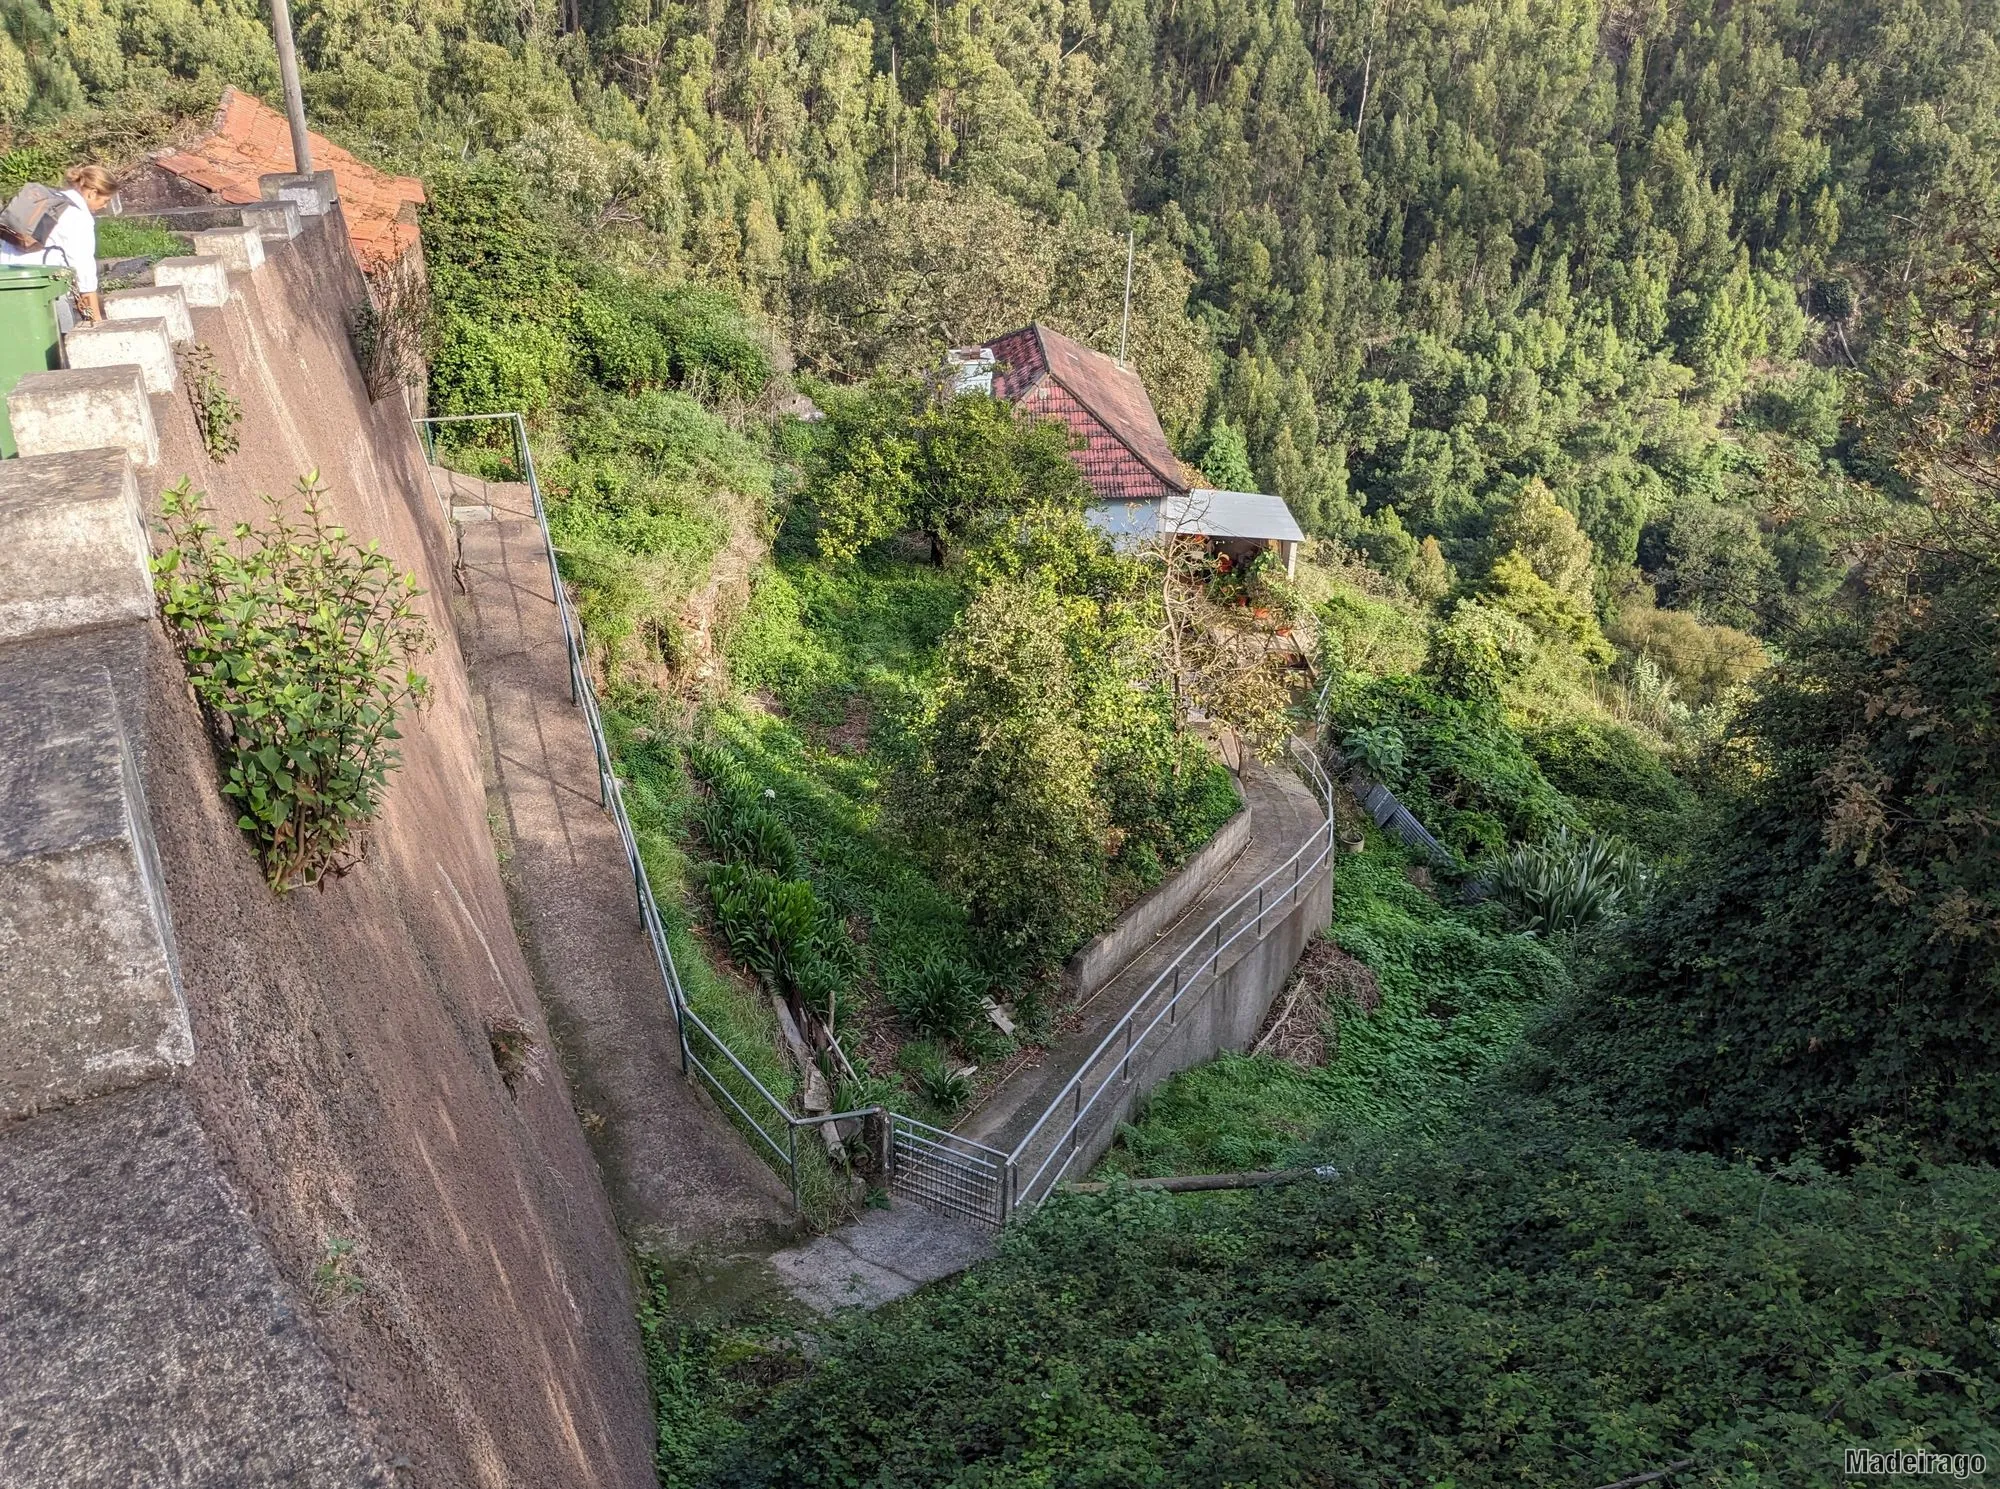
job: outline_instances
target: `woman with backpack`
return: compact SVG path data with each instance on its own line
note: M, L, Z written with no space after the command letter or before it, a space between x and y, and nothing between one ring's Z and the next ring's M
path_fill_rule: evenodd
M110 204L117 190L110 172L98 164L73 166L65 175L65 188L59 192L36 186L26 187L6 206L0 238L0 263L67 267L72 271L77 305L93 322L103 316L98 291L95 216Z

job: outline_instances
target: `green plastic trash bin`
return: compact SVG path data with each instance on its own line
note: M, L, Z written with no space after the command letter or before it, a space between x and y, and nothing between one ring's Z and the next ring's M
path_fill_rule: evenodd
M37 265L0 265L0 458L13 458L17 451L4 400L18 382L29 374L61 367L61 339L56 316L56 303L70 292L71 274L66 268L50 268Z

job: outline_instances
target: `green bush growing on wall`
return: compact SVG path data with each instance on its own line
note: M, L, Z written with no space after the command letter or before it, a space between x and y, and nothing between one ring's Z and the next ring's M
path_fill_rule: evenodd
M224 537L207 517L206 495L185 479L162 495L168 547L151 563L160 610L225 763L223 790L237 805L272 888L280 892L347 871L363 854L362 830L378 810L388 774L399 762L397 719L430 698L429 682L408 665L433 645L428 623L415 604L422 591L372 544L362 548L331 520L316 470L296 483L302 514L294 519L281 498L267 498L271 516L263 527L237 522Z

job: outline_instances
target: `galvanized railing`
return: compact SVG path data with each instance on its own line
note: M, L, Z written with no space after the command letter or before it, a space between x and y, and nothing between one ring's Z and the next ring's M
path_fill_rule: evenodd
M564 586L523 418L519 413L445 416L414 421L434 465L436 425L505 421L514 437L515 457L534 505L568 653L572 697L585 714L597 758L601 801L616 822L634 884L638 908L677 1027L683 1071L699 1077L790 1180L795 1207L801 1200L799 1132L832 1123L882 1118L888 1129L885 1155L892 1192L932 1209L995 1227L1046 1199L1085 1148L1085 1128L1116 1101L1106 1099L1130 1081L1134 1058L1146 1053L1149 1042L1176 1028L1182 1011L1198 1003L1217 983L1224 959L1244 938L1261 938L1271 917L1288 915L1333 859L1333 788L1315 750L1294 738L1288 747L1327 815L1325 825L1214 919L1137 999L1010 1153L881 1107L803 1117L772 1093L691 1006L679 977L613 763L584 651L581 625Z
M892 1191L930 1209L996 1227L1006 1221L1008 1155L956 1133L940 1129L899 1113L889 1114Z
M1293 738L1287 745L1325 813L1326 822L1289 856L1221 912L1154 979L1104 1037L1008 1155L1004 1214L1037 1205L1054 1190L1130 1086L1135 1061L1155 1039L1163 1042L1216 985L1230 952L1242 941L1262 938L1270 918L1288 916L1332 861L1334 851L1333 786L1313 747Z
M615 822L633 881L638 911L676 1023L683 1072L698 1075L789 1180L795 1208L801 1204L799 1130L882 1117L881 1107L802 1117L775 1095L692 1007L681 982L639 844L622 796L623 783L616 773L584 649L582 628L562 579L523 417L519 413L437 416L415 421L427 455L435 465L435 428L445 424L505 422L514 437L514 458L529 492L549 569L551 585L567 649L572 699L584 713L597 761L601 801Z

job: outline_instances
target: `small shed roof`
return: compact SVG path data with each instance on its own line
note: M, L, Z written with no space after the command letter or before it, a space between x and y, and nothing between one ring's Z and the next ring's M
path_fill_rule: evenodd
M1087 513L1088 520L1118 543L1144 540L1163 532L1227 539L1302 543L1305 536L1284 501L1275 495L1199 488L1160 500L1095 504Z
M1303 542L1304 534L1281 497L1269 494L1197 488L1164 501L1160 524L1165 529L1211 537L1296 542Z

